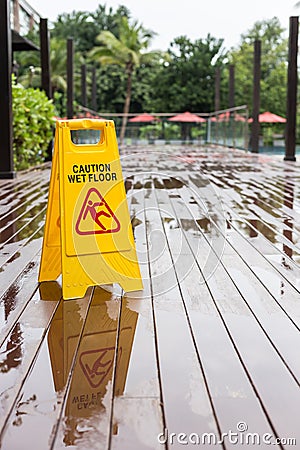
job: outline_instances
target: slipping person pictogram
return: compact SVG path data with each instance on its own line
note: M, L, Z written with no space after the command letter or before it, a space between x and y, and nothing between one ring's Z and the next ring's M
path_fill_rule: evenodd
M110 214L102 210L98 210L98 207L105 207L105 203L103 201L99 202L94 202L91 200L89 200L87 205L83 216L84 221L89 213L98 226L104 230L106 230L106 228L103 224L99 219L102 216L109 218L111 217Z
M120 231L120 223L119 221L109 206L100 193L96 188L90 188L86 196L79 214L75 228L78 235L85 235L107 233L114 233Z

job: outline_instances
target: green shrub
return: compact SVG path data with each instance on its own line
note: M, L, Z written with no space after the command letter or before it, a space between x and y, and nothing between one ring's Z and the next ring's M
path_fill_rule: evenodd
M45 154L53 133L53 117L55 113L52 101L47 98L46 94L38 89L30 88L24 88L13 80L12 85L13 107L13 145L15 169L21 170L40 163L44 161Z

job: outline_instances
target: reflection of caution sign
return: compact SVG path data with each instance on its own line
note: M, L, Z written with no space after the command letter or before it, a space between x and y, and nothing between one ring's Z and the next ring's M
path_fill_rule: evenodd
M95 350L85 351L81 353L79 360L80 365L85 376L88 382L92 388L98 387L103 381L111 370L114 360L115 347L108 347Z
M76 231L79 235L83 235L107 233L114 233L120 231L120 223L105 200L96 188L90 188L85 199L75 226Z
M87 287L118 282L126 292L143 289L135 248L115 132L114 122L93 119L58 120L56 127L55 141L47 212L39 281L55 280L62 273L63 298L84 297ZM96 144L74 144L71 139L71 131L85 129L100 130L100 141Z
M101 288L96 286L84 324L78 313L78 305L81 300L61 302L62 311L55 322L55 326L51 325L48 335L49 350L54 384L57 391L62 391L70 376L70 368L72 364L72 375L69 386L66 392L65 406L62 419L64 448L72 445L76 448L86 448L88 442L91 449L102 447L99 443L104 442L103 431L109 425L112 390L119 396L124 394L138 318L138 313L125 306L125 297L122 301L122 306L125 310L119 321L119 303L113 295Z

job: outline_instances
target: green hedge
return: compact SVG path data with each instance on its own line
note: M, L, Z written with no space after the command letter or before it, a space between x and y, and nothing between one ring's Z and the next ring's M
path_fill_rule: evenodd
M38 164L44 161L48 145L52 137L53 131L53 117L55 114L54 107L51 100L49 100L44 92L38 89L30 88L25 89L13 80L12 85L13 107L13 145L15 169L22 170L34 165Z

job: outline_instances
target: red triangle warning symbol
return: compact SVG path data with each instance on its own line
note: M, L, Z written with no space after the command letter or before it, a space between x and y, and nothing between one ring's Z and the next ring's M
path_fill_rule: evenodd
M109 347L96 350L82 352L79 359L80 365L89 383L92 388L97 388L111 372L114 360L115 347Z
M120 229L120 223L119 221L109 206L100 193L96 188L90 188L86 196L80 211L75 227L77 234L82 235L100 234L109 233L117 233Z

